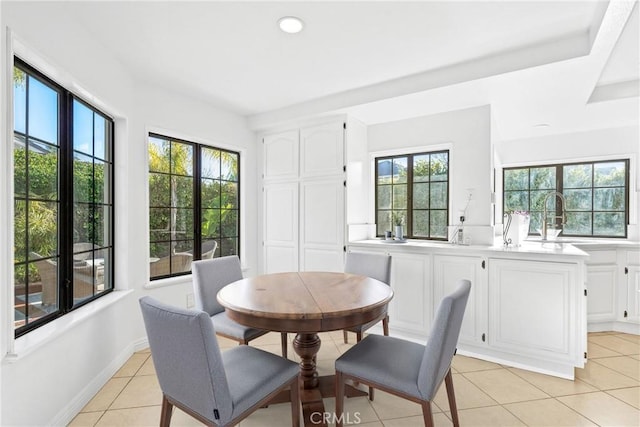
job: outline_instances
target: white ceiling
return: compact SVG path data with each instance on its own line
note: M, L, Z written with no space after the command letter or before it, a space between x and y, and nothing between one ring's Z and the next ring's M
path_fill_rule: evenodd
M506 139L530 136L537 132L562 132L637 123L638 107L637 97L587 103L596 86L638 80L638 1L609 3L601 1L503 1L323 2L243 2L196 1L62 2L61 6L139 79L196 97L248 117L251 127L258 128L303 116L335 112L349 112L369 124L491 103L499 134ZM278 18L290 14L302 18L306 25L302 33L295 35L283 34L277 27ZM635 9L628 29L624 28L635 2ZM540 122L551 124L549 128L531 128Z

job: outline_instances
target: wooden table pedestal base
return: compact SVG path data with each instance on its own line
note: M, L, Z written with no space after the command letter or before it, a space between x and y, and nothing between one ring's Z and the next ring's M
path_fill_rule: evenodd
M316 333L298 333L293 343L295 352L301 357L299 382L304 424L306 426L327 426L326 420L333 420L333 414L326 414L323 399L335 397L335 375L318 377L316 366L316 359L317 353L320 348L321 341ZM347 384L345 388L345 397L353 397L368 396L368 392L359 389ZM287 391L275 397L269 404L289 402L291 397Z
M325 415L325 407L322 399L335 397L335 375L328 375L326 376L317 377L318 383L317 388L309 389L304 389L300 382L300 396L302 407L304 424L306 427L310 426L327 427L326 421L328 416L331 421L334 414ZM361 390L346 383L345 390L345 397L359 397L368 396L368 391ZM269 405L290 402L290 393L288 390L280 393L269 402Z

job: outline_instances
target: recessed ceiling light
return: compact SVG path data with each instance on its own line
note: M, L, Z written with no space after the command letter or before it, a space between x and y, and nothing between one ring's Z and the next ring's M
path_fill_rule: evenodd
M287 33L293 34L298 33L303 29L304 25L303 21L299 18L291 16L286 16L278 19L278 24L281 30Z

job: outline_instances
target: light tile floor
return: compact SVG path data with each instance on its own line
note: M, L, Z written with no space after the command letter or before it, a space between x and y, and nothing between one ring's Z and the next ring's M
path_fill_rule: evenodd
M640 426L640 337L616 332L589 333L589 362L585 369L576 369L576 381L570 381L457 355L453 361L454 383L461 426ZM155 426L159 425L161 394L149 350L135 353L72 421L71 426ZM377 390L373 403L365 397L346 399L344 412L351 415L350 421L361 426L410 427L422 425L421 408L417 405ZM320 376L332 373L335 358L352 346L356 336L350 334L350 344L343 344L341 331L321 334L322 344L318 357L318 368ZM287 403L259 410L241 423L241 427L278 427L290 425L290 408ZM452 426L444 385L435 397L433 407L436 426ZM280 334L272 333L253 341L251 345L280 354ZM201 424L175 408L171 426L196 426ZM237 343L224 339L218 339L222 348L229 348ZM325 399L325 409L330 412L334 407L334 399ZM290 345L290 358L297 360Z

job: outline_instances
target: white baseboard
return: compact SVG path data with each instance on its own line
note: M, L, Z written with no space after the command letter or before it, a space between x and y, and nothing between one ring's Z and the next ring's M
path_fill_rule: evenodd
M605 332L609 331L620 332L629 334L640 335L640 324L631 322L615 321L607 321L603 322L588 322L588 332Z
M67 405L61 409L51 422L52 426L68 425L73 419L113 376L133 354L138 342L129 345L116 357L111 362L103 371L93 378L73 400ZM146 343L146 336L144 340Z

